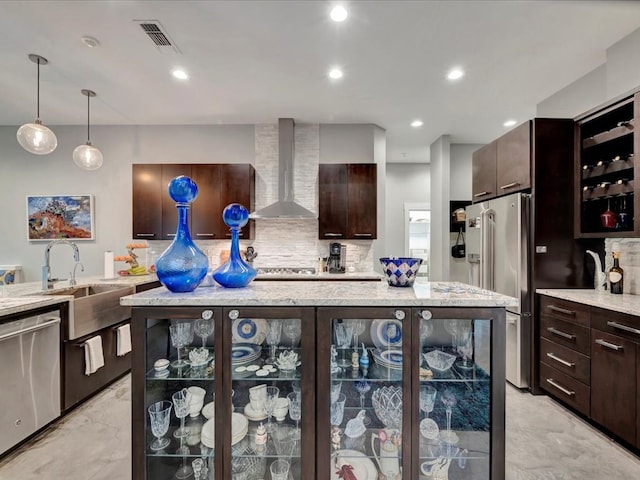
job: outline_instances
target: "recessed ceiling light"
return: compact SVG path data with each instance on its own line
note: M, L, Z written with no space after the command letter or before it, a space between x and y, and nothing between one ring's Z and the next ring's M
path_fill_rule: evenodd
M411 124L411 126L417 128L417 127L421 127L423 124L424 123L420 120L414 120Z
M187 73L184 70L180 69L175 69L171 72L174 77L181 80L187 80L189 77Z
M82 35L81 40L86 46L90 48L94 48L100 46L100 44L99 40L94 37L90 36L83 36Z
M329 72L328 74L331 79L339 79L343 77L343 71L338 68L332 68Z
M331 19L336 22L342 22L347 19L348 14L347 10L342 5L338 5L331 9L330 15Z
M503 126L508 127L514 126L516 124L516 120L511 119L506 121L503 124Z
M455 80L459 79L464 76L464 71L460 68L457 67L452 69L448 72L447 77L450 80Z

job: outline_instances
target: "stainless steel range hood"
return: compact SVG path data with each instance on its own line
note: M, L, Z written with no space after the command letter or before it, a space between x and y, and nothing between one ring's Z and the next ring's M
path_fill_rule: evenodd
M278 201L254 212L250 214L250 218L255 219L316 219L317 215L295 202L293 194L294 176L294 121L290 118L282 118L278 120L279 132L278 194Z

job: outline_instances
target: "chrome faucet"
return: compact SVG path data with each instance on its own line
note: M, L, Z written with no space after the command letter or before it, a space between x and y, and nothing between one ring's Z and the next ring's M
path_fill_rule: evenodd
M55 281L59 279L51 279L50 258L50 252L52 247L57 244L69 244L73 250L74 262L79 263L79 251L77 245L73 242L68 240L60 239L58 240L54 240L48 243L45 250L45 264L42 268L42 290L52 289ZM72 273L71 281L75 282L75 275Z
M249 265L253 265L253 261L258 255L257 251L256 253L253 246L248 246L245 253L245 257L246 261Z
M592 256L594 260L595 265L594 278L594 289L597 291L606 291L606 275L602 266L600 257L597 253L590 250L586 250L586 253Z

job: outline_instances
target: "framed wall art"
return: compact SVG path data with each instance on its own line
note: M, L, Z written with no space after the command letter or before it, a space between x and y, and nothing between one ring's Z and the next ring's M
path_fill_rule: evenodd
M27 208L28 240L51 240L58 239L81 240L94 240L94 200L92 195L48 195L44 196L27 196Z

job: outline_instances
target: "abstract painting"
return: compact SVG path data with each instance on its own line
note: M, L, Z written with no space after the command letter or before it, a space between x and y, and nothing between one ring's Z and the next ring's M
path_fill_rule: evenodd
M50 195L48 196L27 196L28 240L49 240L60 239L83 240L94 240L94 234L93 195Z

